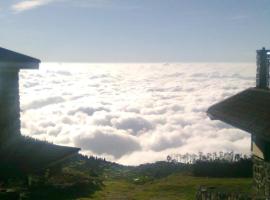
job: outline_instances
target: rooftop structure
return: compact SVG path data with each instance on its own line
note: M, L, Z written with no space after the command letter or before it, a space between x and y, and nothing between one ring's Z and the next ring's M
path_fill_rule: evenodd
M0 47L0 70L5 70L3 69L11 70L30 69L38 69L41 61L38 59L22 54Z
M35 172L52 167L57 164L72 156L77 154L80 149L78 148L63 146L56 145L43 141L41 141L26 137L18 137L8 141L10 142L0 149L0 161L1 159L0 171L6 171L10 172L10 169L14 169L15 171L19 171L25 173L31 173Z
M270 50L266 50L265 48L260 49L262 50L257 50L257 65L256 82L256 86L257 88L268 89L269 87L269 73L270 55Z
M38 69L39 67L40 60L18 53L2 48L0 48L0 111L1 109L0 116L0 126L1 130L0 135L0 146L7 140L11 137L20 135L20 114L19 91L19 73L20 69Z
M20 127L20 111L19 88L19 71L22 69L39 69L40 60L2 48L0 48L0 125L0 157L1 163L0 167L12 165L24 171L28 171L40 169L62 160L77 153L80 149L78 148L59 146L35 140L27 139L21 136Z
M270 91L262 89L256 88L250 88L243 91L210 107L207 112L209 117L214 120L220 120L238 128L248 132L262 137L266 139L266 140L270 140Z
M270 101L269 78L270 56L270 51L263 48L257 51L257 64L256 87L247 89L210 107L207 111L208 116L213 120L219 120L252 134L252 146L251 146L253 157L253 173L254 185L256 192L256 198L265 199L269 199L270 195L270 129Z

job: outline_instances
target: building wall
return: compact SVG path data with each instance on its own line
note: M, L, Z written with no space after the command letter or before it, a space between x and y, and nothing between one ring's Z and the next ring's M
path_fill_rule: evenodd
M266 159L265 151L266 151L267 142L263 139L259 137L254 134L252 134L252 146L251 144L252 155L264 160Z
M253 174L254 188L255 194L257 198L268 199L270 196L270 163L263 160L255 156L253 156Z
M3 145L7 139L12 138L12 136L16 136L20 135L20 115L19 92L19 79L18 70L0 70L0 145Z
M268 51L264 49L260 50L257 50L257 66L256 83L256 87L260 88L264 88L264 89L269 87L269 62L267 54Z

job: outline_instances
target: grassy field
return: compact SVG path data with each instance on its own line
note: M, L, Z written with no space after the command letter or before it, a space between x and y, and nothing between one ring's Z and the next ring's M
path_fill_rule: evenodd
M114 179L105 181L103 189L95 193L92 197L86 198L82 198L79 200L193 200L197 189L200 185L209 186L216 186L219 188L225 189L226 191L230 190L240 192L250 193L251 191L252 180L248 178L202 178L179 174L174 174L165 178L159 179L141 184L136 184L124 179Z

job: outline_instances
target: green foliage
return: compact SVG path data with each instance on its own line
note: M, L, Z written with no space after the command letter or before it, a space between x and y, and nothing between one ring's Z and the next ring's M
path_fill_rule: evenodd
M28 195L28 199L45 199L74 199L85 196L89 196L98 190L100 190L103 185L102 180L103 182L102 174L105 166L109 163L103 159L99 159L92 157L78 155L69 159L63 163L61 163L60 171L53 168L48 170L50 170L49 176L45 177L44 184L38 184L31 187Z
M113 166L109 168L105 173L109 175L106 177L114 180L117 179L125 179L133 183L138 184L144 184L144 183L153 181L155 179L159 179L170 175L174 173L180 173L190 174L191 172L191 166L187 164L180 163L176 163L161 161L157 161L159 162L143 164L135 167L129 166Z
M145 176L155 178L161 178L165 177L174 173L184 172L187 173L191 171L191 169L190 165L181 163L173 163L162 161L160 161L158 162L146 164L141 165L132 169L131 172L132 173L135 175L140 176Z
M154 180L154 178L147 176L138 176L135 178L133 178L133 183L136 184L142 185L146 183Z
M152 199L159 200L193 200L198 189L200 185L210 186L214 186L231 191L247 193L251 193L252 183L252 179L246 178L213 178L195 177L188 175L184 175L180 173L175 173L166 177L152 180L143 184L138 184L130 181L123 178L119 179L108 180L104 181L104 186L102 190L98 191L90 197L86 198L82 198L81 200L109 200L113 199L134 200L148 200Z
M213 161L197 161L192 167L192 172L194 176L211 177L252 177L252 160L250 159L240 159L239 161L235 162L226 162L217 160Z
M13 176L8 176L5 180L1 178L3 185L2 183L2 187L7 188L12 188L16 190L24 199L34 200L39 199L39 200L46 199L74 199L85 196L89 196L98 190L103 186L103 174L104 169L114 164L108 162L105 160L92 157L83 156L78 154L77 156L72 157L64 162L58 164L44 170L29 174L25 174L21 171L17 171L17 173L22 175L17 177ZM30 187L29 187L27 183L30 183Z
M193 199L199 186L204 185L225 188L237 188L237 191L241 191L246 192L251 189L251 179L235 178L214 178L192 177L194 175L198 176L217 177L250 177L249 171L244 171L251 168L251 161L241 159L235 162L228 162L223 159L213 160L200 160L192 164L187 164L175 162L167 162L163 161L145 164L136 167L128 166L124 166L91 156L89 157L78 154L58 164L40 171L31 174L31 179L28 179L31 183L31 187L27 188L27 180L28 174L21 171L13 165L0 165L0 183L1 187L12 188L19 192L22 199L26 199L33 200L37 199L41 200L50 199L64 200L79 199L117 199L134 200L155 199L160 200L187 199ZM44 146L50 145L49 143L45 143Z

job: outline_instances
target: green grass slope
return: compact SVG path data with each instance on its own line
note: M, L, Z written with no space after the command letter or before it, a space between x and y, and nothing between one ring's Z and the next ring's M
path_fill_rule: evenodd
M79 200L193 200L197 191L198 187L202 185L207 186L215 186L222 189L222 190L239 192L250 193L252 185L252 179L246 178L207 178L195 177L186 175L180 174L173 174L167 177L147 182L143 184L136 184L136 183L123 178L107 180L104 183L103 189L97 192L92 196L88 198L83 198Z

